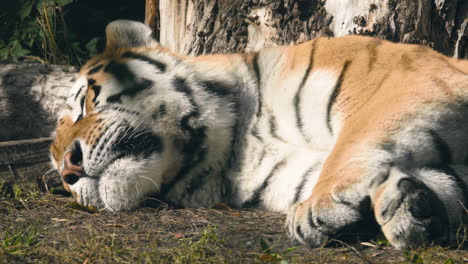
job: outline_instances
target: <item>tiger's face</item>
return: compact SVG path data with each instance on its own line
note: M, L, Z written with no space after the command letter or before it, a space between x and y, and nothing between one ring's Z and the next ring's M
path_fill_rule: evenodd
M71 89L66 104L60 113L53 143L50 148L53 164L60 173L65 188L70 191L78 202L86 206L103 207L112 211L134 208L143 195L158 191L162 184L172 178L181 164L176 152L186 137L186 133L177 129L177 121L193 110L183 93L174 91L174 76L178 72L170 73L177 58L165 55L151 39L149 30L141 24L125 22L125 27L114 22L112 27L107 28L108 41L106 51L101 55L90 60L79 73L76 82ZM138 35L129 35L123 31L135 32L140 31ZM152 58L158 56L158 61Z
M70 191L78 202L86 206L92 206L114 211L127 210L136 207L145 195L156 193L168 200L189 203L211 203L208 193L215 192L220 193L221 187L207 185L200 200L191 199L188 195L198 176L211 174L216 176L226 162L230 144L235 120L228 92L216 90L211 78L200 77L200 73L183 57L167 51L151 38L151 30L142 23L121 20L110 23L106 29L107 45L104 53L93 58L82 68L70 92L64 108L60 113L53 143L50 148L53 164L60 174L66 189Z

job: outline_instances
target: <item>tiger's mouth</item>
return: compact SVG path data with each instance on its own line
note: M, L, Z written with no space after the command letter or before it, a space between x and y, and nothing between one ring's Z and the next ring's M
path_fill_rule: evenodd
M102 142L103 146L107 142L106 146L109 150L109 152L104 159L99 159L99 163L94 160L88 160L85 164L83 149L80 142L78 140L73 143L71 149L64 156L64 165L61 172L61 176L64 182L70 185L75 184L79 179L84 177L97 178L109 168L113 164L119 160L130 157L140 160L148 159L153 154L162 152L162 139L150 131L134 129L130 127L128 127L121 129L126 133L118 133L113 142L106 141ZM88 156L94 153L88 154Z

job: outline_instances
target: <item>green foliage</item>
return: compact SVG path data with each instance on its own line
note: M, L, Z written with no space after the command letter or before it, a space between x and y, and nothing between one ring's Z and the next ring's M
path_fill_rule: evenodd
M6 5L5 8L0 8L0 26L0 60L12 61L15 62L21 60L35 60L47 63L62 64L70 64L81 65L84 59L96 53L95 40L89 43L85 43L86 49L81 48L81 44L77 36L68 30L67 24L64 17L64 7L74 2L74 0L20 0L18 1L6 1L1 5Z
M266 241L262 238L260 240L260 246L262 250L263 253L260 255L259 260L262 262L267 262L269 263L274 262L278 262L281 264L289 264L288 260L284 260L284 259L288 254L289 253L297 249L297 247L286 248L288 249L284 250L285 251L274 253Z
M375 243L379 246L390 246L390 243L381 232L380 234L378 234L375 240Z
M34 190L34 191L25 189L16 184L13 184L13 197L11 198L15 198L17 200L21 200L36 199L41 195L39 191Z
M14 62L19 61L39 61L45 63L81 65L89 58L97 53L104 45L104 28L111 20L120 19L143 20L145 0L98 0L0 0L0 61Z
M12 184L9 182L0 179L0 199L4 198L12 200L22 200L37 199L40 195L39 191L36 191L26 190L18 185L16 184Z
M24 223L22 224L18 224L14 225L10 224L5 231L0 237L0 247L9 253L13 253L24 249L24 247L30 247L35 245L39 243L39 224L28 224Z

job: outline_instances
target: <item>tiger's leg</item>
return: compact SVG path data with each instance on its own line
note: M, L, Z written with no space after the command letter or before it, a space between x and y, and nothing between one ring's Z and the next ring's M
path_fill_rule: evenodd
M289 235L303 244L309 245L313 247L317 247L322 245L330 239L353 233L355 234L359 224L367 219L372 217L370 196L367 187L368 183L363 176L367 174L361 163L363 159L353 159L353 155L361 150L361 146L356 145L348 148L335 147L325 163L322 171L317 183L312 191L312 195L306 200L292 206L289 210L286 222L286 227Z
M320 246L329 239L339 236L343 230L349 231L374 210L375 218L389 241L397 248L415 247L431 241L442 243L448 240L450 235L466 216L466 212L461 203L466 201L466 187L468 171L465 166L446 166L437 158L435 147L426 142L426 147L419 158L416 152L411 153L412 158L405 157L406 151L395 151L391 153L383 149L370 150L360 147L350 149L338 148L329 157L317 184L314 189L310 198L293 206L290 210L286 223L289 235L301 242L313 246ZM438 169L431 169L430 165L438 164ZM425 138L422 134L417 138ZM457 175L458 181L453 179ZM401 149L409 149L405 146Z

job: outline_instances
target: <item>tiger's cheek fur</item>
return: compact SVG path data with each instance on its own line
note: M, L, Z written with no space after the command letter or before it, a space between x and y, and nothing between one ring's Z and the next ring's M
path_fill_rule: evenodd
M92 115L85 118L74 123L70 115L64 115L59 121L56 130L52 145L50 146L50 150L54 163L53 163L59 172L63 170L64 162L64 157L67 151L70 151L73 143L78 140L84 139L87 145L91 145L96 144L96 141L103 132L103 126L100 119L97 115ZM63 182L65 188L70 191L70 189L67 183Z

